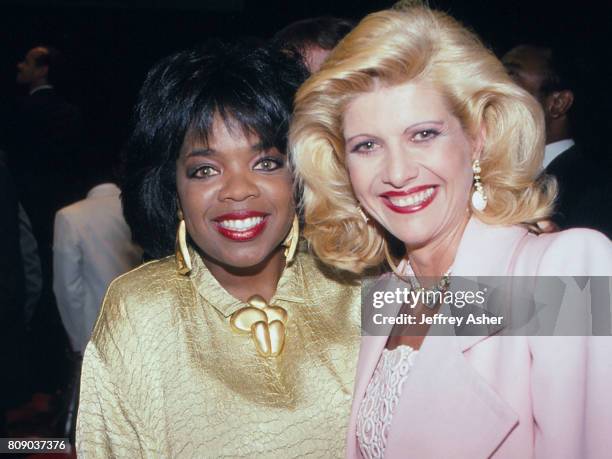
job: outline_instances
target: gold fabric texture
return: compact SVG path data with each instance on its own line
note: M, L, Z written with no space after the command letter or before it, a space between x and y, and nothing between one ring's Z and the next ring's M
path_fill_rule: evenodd
M222 288L206 268L198 255L193 252L193 270L190 276L179 276L173 256L148 263L114 281L108 291L83 361L80 404L77 428L77 450L80 457L162 457L166 458L251 457L343 457L360 337L360 292L358 286L333 280L308 254L298 253L295 262L285 269L271 303L285 308L289 315L285 347L280 357L259 357L250 336L233 333L229 323L231 314L245 305Z

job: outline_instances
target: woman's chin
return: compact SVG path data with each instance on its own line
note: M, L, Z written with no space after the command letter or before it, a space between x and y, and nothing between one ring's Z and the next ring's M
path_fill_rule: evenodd
M408 248L412 250L425 246L432 240L434 232L428 230L422 226L418 225L411 225L408 227L404 227L399 231L395 232L391 231L392 234Z
M270 250L258 247L246 248L241 249L237 249L225 254L219 254L215 257L204 255L204 259L211 263L220 266L229 271L257 270L266 266L275 255L280 255L279 250Z

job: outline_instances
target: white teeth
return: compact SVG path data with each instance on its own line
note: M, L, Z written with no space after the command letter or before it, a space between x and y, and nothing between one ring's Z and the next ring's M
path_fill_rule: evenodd
M411 194L407 196L401 197L389 197L390 202L395 206L400 207L411 207L419 205L430 197L431 197L434 192L434 186L420 192Z
M224 228L234 231L247 231L251 229L259 224L263 221L263 217L260 216L256 217L252 217L244 219L228 220L223 220L219 222L219 225Z

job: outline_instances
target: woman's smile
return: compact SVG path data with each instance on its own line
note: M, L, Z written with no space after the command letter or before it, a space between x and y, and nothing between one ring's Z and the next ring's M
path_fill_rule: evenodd
M436 196L437 192L437 185L425 185L421 186L415 187L405 191L391 191L385 192L380 195L383 202L388 208L397 213L413 213L424 209L432 203Z
M251 241L261 234L265 229L268 220L269 214L257 211L252 211L245 210L227 213L213 219L213 223L220 234L226 238L233 241L242 242Z

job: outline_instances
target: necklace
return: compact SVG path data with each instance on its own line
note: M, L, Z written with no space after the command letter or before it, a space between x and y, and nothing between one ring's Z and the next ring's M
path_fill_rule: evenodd
M433 309L441 303L443 294L447 291L450 286L450 281L451 269L448 269L436 284L430 288L422 287L415 276L408 276L407 281L411 288L413 290L419 293L423 304L430 309ZM414 272L410 266L410 268L414 275Z
M452 266L447 270L436 284L428 288L421 286L411 265L409 260L406 260L407 267L409 272L399 277L401 279L409 284L411 289L415 291L420 298L423 305L430 309L435 309L442 301L442 297L449 288L450 286L450 278L452 270ZM393 271L399 275L397 271Z
M238 310L231 315L230 320L230 325L233 331L240 334L250 334L258 353L264 357L275 357L281 354L284 346L286 331L285 326L288 320L288 314L286 310L279 306L269 305L260 295L254 295L247 300L248 305Z
M393 260L388 250L387 244L384 244L384 252L386 260L395 275L404 282L408 283L411 287L411 289L421 293L422 303L430 309L433 309L441 303L442 295L447 291L450 286L450 278L452 267L445 272L442 277L434 287L428 289L421 286L418 281L409 260L407 258L405 261L409 269L409 273L404 273L399 271L398 267ZM431 301L427 301L430 299L434 299Z

